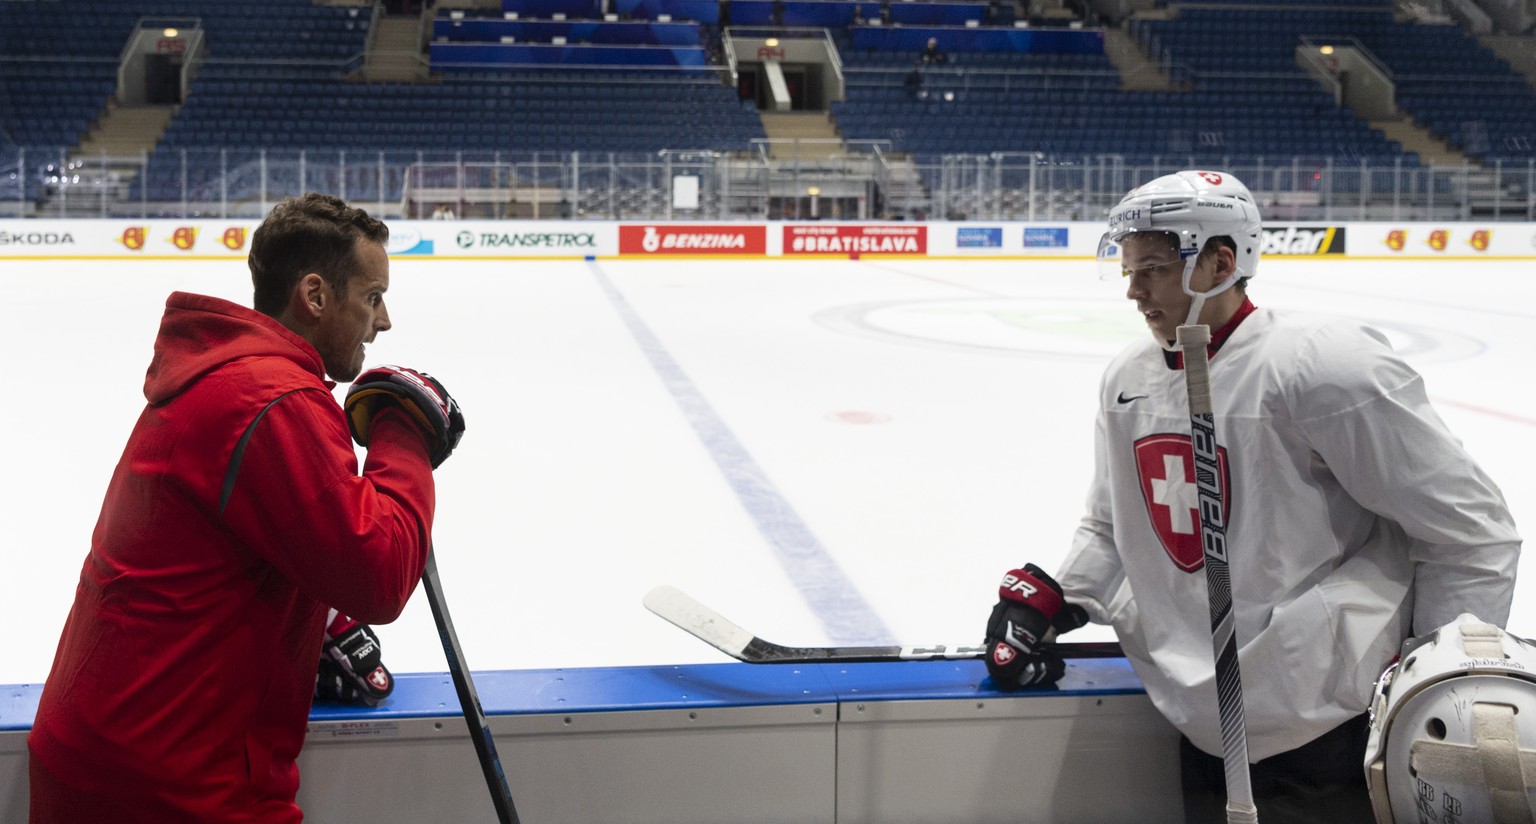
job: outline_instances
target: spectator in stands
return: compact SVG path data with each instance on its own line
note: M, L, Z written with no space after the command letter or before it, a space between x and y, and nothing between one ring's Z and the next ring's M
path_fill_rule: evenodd
M399 615L424 572L435 508L433 470L455 447L464 420L440 383L421 373L389 366L362 372L365 344L392 327L383 296L389 285L386 225L333 197L311 194L280 202L253 234L250 256L255 310L213 297L176 292L169 296L144 386L148 400L112 477L29 739L30 824L206 822L299 822L297 757L302 746L326 635L346 647L356 622L331 622L327 604L366 622L389 622ZM344 408L332 395L333 381L353 381ZM369 449L360 475L353 440Z
M928 40L925 48L920 55L920 62L926 65L941 65L947 63L947 56L938 48L937 39L931 36Z
M923 64L920 60L915 62L912 69L904 78L903 85L908 97L915 100L926 96L922 88L924 82L921 71Z
M866 22L862 11L862 4L855 3L851 18L850 25L853 27L863 26Z

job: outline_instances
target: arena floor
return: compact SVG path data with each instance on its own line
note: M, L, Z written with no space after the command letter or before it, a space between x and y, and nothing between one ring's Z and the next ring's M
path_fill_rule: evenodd
M438 471L439 510L435 538L446 593L469 664L476 670L707 662L727 659L643 610L641 596L659 583L677 586L762 636L784 644L977 642L1001 572L1028 559L1052 570L1065 556L1090 478L1092 419L1100 370L1121 344L1146 332L1118 282L1099 282L1089 261L738 261L451 262L396 258L389 304L395 327L369 348L369 362L412 365L438 375L465 407L469 429L457 453ZM0 466L0 628L0 684L36 683L46 676L111 470L142 404L141 383L164 298L178 288L249 302L244 263L130 262L8 262L0 274L9 313L0 335L10 401L0 408L5 460ZM1266 259L1250 293L1258 305L1360 316L1380 324L1422 373L1441 414L1503 489L1524 531L1536 530L1536 385L1529 378L1536 337L1536 282L1529 262L1309 262ZM397 672L443 671L445 664L430 613L419 593L398 621L380 630L387 664ZM1510 629L1536 637L1536 582L1521 578ZM1082 641L1113 638L1106 627L1080 630Z

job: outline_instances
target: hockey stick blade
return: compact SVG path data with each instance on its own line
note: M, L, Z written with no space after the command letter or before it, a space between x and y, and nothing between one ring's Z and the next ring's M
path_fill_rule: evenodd
M744 662L756 664L839 663L910 661L942 659L976 659L986 654L984 645L874 646L793 647L780 645L757 637L681 591L671 586L659 586L647 593L643 601L645 607L660 617L732 657ZM1111 641L1056 645L1052 648L1064 658L1113 658L1124 657L1120 645Z

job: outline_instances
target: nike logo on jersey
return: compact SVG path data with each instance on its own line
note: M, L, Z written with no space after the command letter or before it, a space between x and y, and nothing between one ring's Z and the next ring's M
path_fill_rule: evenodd
M1122 390L1117 397L1117 403L1122 404L1126 404L1136 400L1143 399L1149 396L1144 395L1139 395L1127 396Z

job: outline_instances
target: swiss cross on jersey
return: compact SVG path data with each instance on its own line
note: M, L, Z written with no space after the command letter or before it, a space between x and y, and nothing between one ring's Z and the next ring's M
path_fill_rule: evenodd
M1187 573L1202 569L1204 563L1199 506L1199 479L1196 474L1190 435L1158 434L1135 441L1134 449L1140 487L1153 528L1172 562ZM1229 490L1230 478L1225 447L1218 447L1223 525L1229 521L1231 505Z

